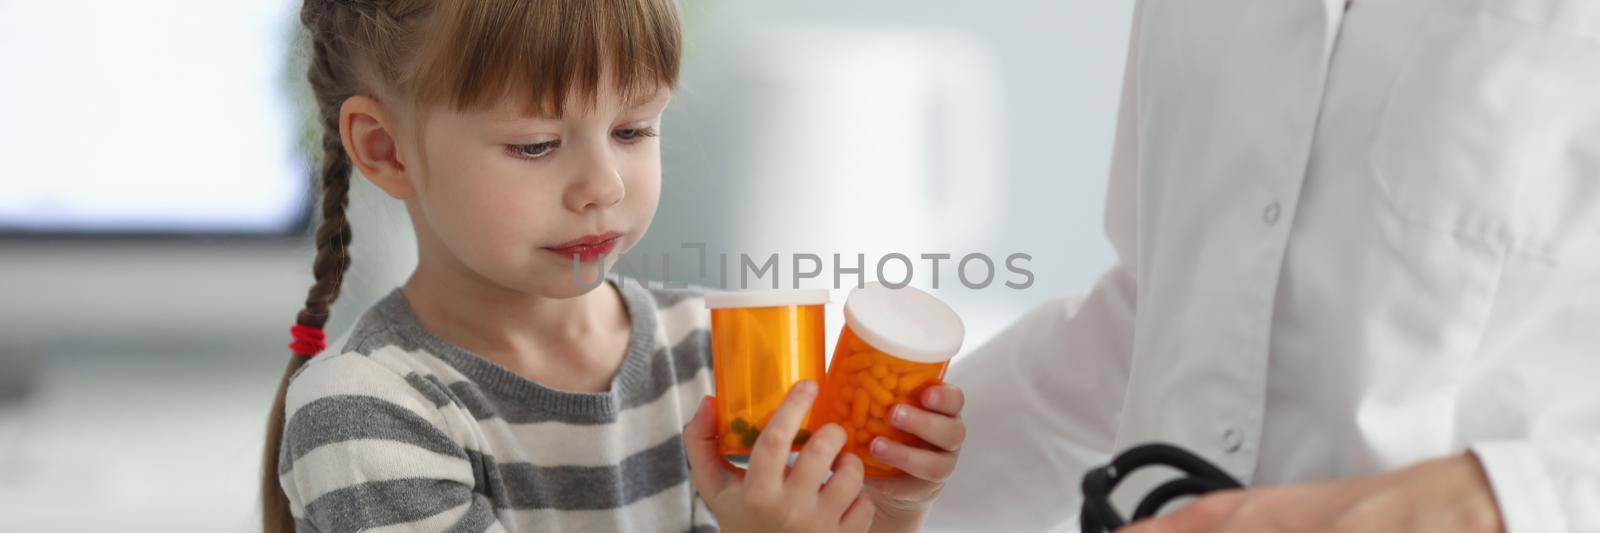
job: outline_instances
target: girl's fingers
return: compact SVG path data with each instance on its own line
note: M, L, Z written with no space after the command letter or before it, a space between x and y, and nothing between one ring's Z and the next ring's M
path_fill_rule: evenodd
M781 488L793 441L817 393L817 384L809 379L798 383L793 387L773 416L767 427L762 430L752 449L749 468L745 477L746 483L758 490L776 490Z
M849 509L844 515L840 522L839 532L864 533L870 530L876 510L869 496L863 493L857 496Z
M958 418L928 411L904 404L899 404L891 408L890 417L891 425L915 436L941 449L953 452L959 450L966 436L966 429L963 421Z
M952 452L939 452L917 448L898 443L883 437L876 437L871 441L870 450L873 457L884 464L897 468L913 477L932 482L944 482L953 473L956 462L956 454Z
M958 418L964 406L964 392L958 387L948 384L942 384L927 388L921 395L923 407L931 411Z
M829 509L841 516L846 512L848 506L859 496L863 495L862 488L864 476L864 465L857 455L847 453L840 457L832 475L822 489L819 499L819 506L823 509ZM826 518L836 518L831 516Z
M717 449L715 411L712 397L704 397L694 417L684 429L683 439L687 457L691 467L692 481L698 493L708 501L712 499L726 487L730 477L721 454Z
M844 430L836 424L828 424L819 430L810 438L801 451L785 482L785 488L795 493L808 494L817 492L848 437Z

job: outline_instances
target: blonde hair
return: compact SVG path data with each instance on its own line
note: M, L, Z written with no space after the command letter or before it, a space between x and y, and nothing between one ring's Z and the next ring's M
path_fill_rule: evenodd
M305 0L299 17L309 36L311 58L307 76L316 101L321 129L320 225L315 234L316 255L312 269L315 280L295 323L316 329L324 328L350 262L351 227L345 214L353 165L341 142L340 108L348 98L359 95L398 95L412 110L441 105L457 110L483 109L516 98L527 113L559 119L573 105L593 105L605 82L624 98L676 84L681 54L681 30L674 0ZM279 454L286 417L284 402L290 379L309 357L292 353L269 413L261 483L264 531L271 533L295 531L287 499L279 483Z

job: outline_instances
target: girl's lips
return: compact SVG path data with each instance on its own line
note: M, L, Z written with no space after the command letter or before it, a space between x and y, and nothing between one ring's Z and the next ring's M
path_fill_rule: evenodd
M621 234L613 233L594 236L587 236L556 247L546 247L545 249L565 258L576 258L582 261L591 262L596 261L601 257L610 254L620 240Z

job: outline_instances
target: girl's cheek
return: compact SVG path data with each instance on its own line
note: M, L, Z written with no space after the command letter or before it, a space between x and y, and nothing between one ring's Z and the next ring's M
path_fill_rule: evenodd
M658 158L647 158L640 163L622 171L626 177L623 183L627 190L628 197L639 200L649 207L649 211L653 213L658 203L662 187L661 169Z
M504 250L521 249L548 244L537 241L541 229L550 229L541 215L540 205L520 200L514 195L499 195L484 198L474 206L469 206L463 217L469 220L473 231L484 244Z
M449 240L449 246L467 261L500 261L496 257L508 252L516 246L514 232L526 224L519 218L526 215L514 197L504 194L491 194L487 191L478 190L470 184L458 182L437 187L431 193L429 215L431 224L439 230L440 237ZM481 268L489 265L476 265Z

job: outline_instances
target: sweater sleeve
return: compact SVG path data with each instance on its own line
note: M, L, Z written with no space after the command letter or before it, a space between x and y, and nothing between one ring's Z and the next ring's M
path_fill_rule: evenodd
M286 400L286 421L280 451L279 481L290 502L290 508L299 532L398 531L502 531L489 498L474 491L476 458L453 437L439 409L445 401L428 381L400 375L362 355L352 353L320 358L307 365L291 382Z

